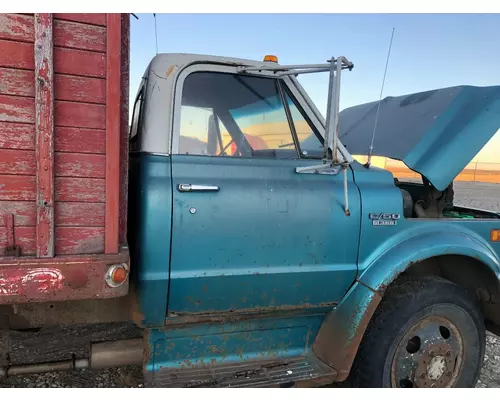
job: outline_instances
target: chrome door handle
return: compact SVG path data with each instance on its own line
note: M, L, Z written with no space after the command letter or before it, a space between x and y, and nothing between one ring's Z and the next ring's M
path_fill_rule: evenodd
M219 186L213 185L208 185L188 184L179 184L177 189L181 192L209 192L220 191Z

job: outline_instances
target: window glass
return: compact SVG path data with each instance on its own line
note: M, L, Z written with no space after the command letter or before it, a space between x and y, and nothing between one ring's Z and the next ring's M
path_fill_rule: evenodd
M278 158L297 158L298 154L294 144L292 133L276 79L209 72L198 72L188 76L184 83L181 110L179 153L216 156L232 156Z

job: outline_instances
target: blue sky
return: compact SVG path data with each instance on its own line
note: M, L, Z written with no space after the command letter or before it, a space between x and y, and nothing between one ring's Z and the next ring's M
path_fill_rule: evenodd
M229 56L261 60L265 54L276 54L281 64L296 64L324 62L328 57L343 55L355 63L354 71L343 74L340 109L369 101L378 100L392 28L396 29L383 96L398 95L431 89L465 84L483 86L500 84L500 15L490 14L255 14L157 14L159 53L182 52ZM153 14L138 14L139 20L131 17L131 97L135 96L140 79L148 63L155 54L155 36ZM326 101L328 77L325 73L300 77L301 82L322 112L326 109Z

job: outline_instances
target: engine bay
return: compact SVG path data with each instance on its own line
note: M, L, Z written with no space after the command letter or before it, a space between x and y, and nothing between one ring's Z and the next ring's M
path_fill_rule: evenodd
M414 218L427 219L500 219L500 215L491 212L458 206L454 204L454 197L453 182L443 191L437 190L426 178L422 176L422 183L416 182L403 182L395 178L395 185L400 189L403 200L404 217L408 219Z

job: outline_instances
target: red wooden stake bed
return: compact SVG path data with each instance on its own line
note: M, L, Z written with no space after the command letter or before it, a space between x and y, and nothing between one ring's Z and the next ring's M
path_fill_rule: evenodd
M126 240L126 224L129 40L129 14L0 14L0 305L36 301L118 297L128 293L128 282L116 288L108 287L105 279L109 266L129 262Z

